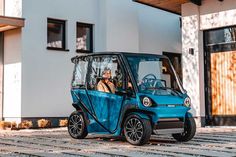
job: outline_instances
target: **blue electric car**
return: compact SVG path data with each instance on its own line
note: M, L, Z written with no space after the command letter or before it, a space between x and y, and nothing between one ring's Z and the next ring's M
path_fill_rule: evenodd
M124 136L128 142L134 145L142 145L148 142L152 134L165 133L170 133L178 141L189 141L194 137L196 130L196 125L194 120L189 112L191 106L191 102L178 77L169 59L163 55L115 52L111 53L95 53L87 55L73 57L72 61L75 65L71 87L71 93L73 100L73 106L75 110L68 119L68 131L72 138L79 139L85 138L88 133L111 134L115 136Z

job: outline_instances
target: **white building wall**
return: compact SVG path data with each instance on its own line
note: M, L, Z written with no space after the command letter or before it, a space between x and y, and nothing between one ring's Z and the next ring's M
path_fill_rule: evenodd
M180 53L181 53L181 39L180 16L175 14L174 14L141 4L137 4L138 6L138 11L139 19L138 17L139 33L139 51L142 52L146 52L162 54L163 51L167 52Z
M21 58L21 47L22 49L21 40L21 30L19 29L15 29L17 30L12 30L4 32L4 84L3 89L4 87L3 100L3 116L7 122L9 120L12 121L20 121L19 117L21 117Z
M73 65L70 61L71 57L77 55L76 50L76 22L82 22L94 24L94 51L128 51L137 52L142 51L155 53L165 51L176 52L180 52L179 29L179 24L178 17L171 18L171 14L167 13L161 12L156 9L141 5L132 1L124 0L72 0L70 2L62 0L53 1L47 0L35 1L37 0L22 0L22 17L25 18L25 26L22 30L22 42L17 42L22 46L20 53L22 66L21 77L21 100L18 101L18 105L21 110L18 114L8 115L10 116L27 118L28 117L63 117L68 116L73 109L71 105L70 86ZM67 20L67 29L66 31L68 52L49 50L46 49L47 43L47 18L53 18ZM168 21L174 20L174 22L168 22L161 16L167 16ZM168 28L159 30L162 26ZM6 114L12 111L6 110ZM146 18L150 16L154 19ZM11 44L13 40L7 42ZM148 30L153 28L153 31ZM162 35L165 34L165 39ZM154 39L158 42L153 42Z
M131 0L105 0L107 1L106 24L106 37L107 43L106 50L109 51L121 51L134 52L138 52L139 50L139 33L138 12L137 3L136 3Z
M5 0L4 3L5 7L4 5L5 16L16 17L21 17L22 15L22 0Z
M70 60L70 59L76 55L76 21L95 24L95 32L94 36L96 37L98 32L96 27L97 25L98 1L90 0L70 0L70 2L63 0L52 1L50 0L43 0L39 1L33 0L23 0L23 16L26 20L25 25L23 29L22 44L23 49L22 54L22 117L63 117L68 116L73 109L71 104L70 89L70 85L73 69L73 65ZM52 18L63 19L67 20L67 47L69 52L49 50L46 49L47 43L47 17ZM100 36L99 40L103 40L101 36ZM95 51L96 49L96 43L95 45Z
M204 81L204 64L203 33L204 30L212 29L229 26L236 25L236 0L225 0L221 2L213 0L204 0L201 6L198 6L191 3L187 3L182 5L182 20L183 24L182 35L182 41L183 63L183 83L189 94L192 99L193 109L191 110L195 117L198 117L200 123L200 117L205 117L205 104ZM194 48L194 55L189 54L189 48Z

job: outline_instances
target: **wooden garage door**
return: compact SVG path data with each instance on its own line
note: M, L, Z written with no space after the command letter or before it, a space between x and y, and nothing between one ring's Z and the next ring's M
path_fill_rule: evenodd
M236 115L236 51L229 51L227 52L223 52L211 53L211 80L211 84L212 110L212 114L213 116L222 115Z

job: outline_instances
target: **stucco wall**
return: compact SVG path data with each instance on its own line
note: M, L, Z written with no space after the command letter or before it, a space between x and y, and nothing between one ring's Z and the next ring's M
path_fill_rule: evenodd
M4 32L4 81L3 108L3 117L7 120L13 120L18 121L19 119L17 118L21 117L21 58L21 47L22 49L21 40L21 32L20 28L15 30L11 30L6 32Z
M67 116L73 109L71 104L70 91L70 84L72 75L73 65L70 60L73 56L77 55L76 50L76 22L83 22L97 25L98 1L90 0L71 0L70 2L63 0L52 1L46 0L37 1L27 0L23 0L23 16L26 20L22 33L22 48L23 46L22 57L22 117L62 117ZM46 49L47 43L47 17L67 20L67 27L66 31L67 37L67 47L69 52L49 50ZM98 41L97 28L96 26L94 31L95 40ZM100 36L99 40L103 40L103 36ZM95 50L97 46L95 41Z
M146 52L162 54L163 51L167 52L180 53L181 53L181 39L180 16L175 14L174 14L141 4L137 4L138 10L139 17L138 19L139 29L139 51L142 52Z
M121 51L138 52L139 50L139 38L138 27L139 29L138 20L138 12L136 4L132 1L128 0L107 0L106 25L106 41L107 39L106 51Z
M17 17L21 17L22 15L22 0L6 0L3 2L5 2L4 6L5 5L4 9L5 13L5 16Z

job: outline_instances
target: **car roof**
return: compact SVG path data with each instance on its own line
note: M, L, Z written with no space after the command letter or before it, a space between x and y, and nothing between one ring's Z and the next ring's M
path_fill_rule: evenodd
M88 54L84 54L78 55L72 58L72 60L77 58L89 56L97 56L102 55L100 56L105 55L118 55L131 56L129 55L138 56L143 56L152 55L162 58L168 58L167 56L163 55L156 54L152 53L141 53L125 52L116 52L112 51L114 52L96 52Z

